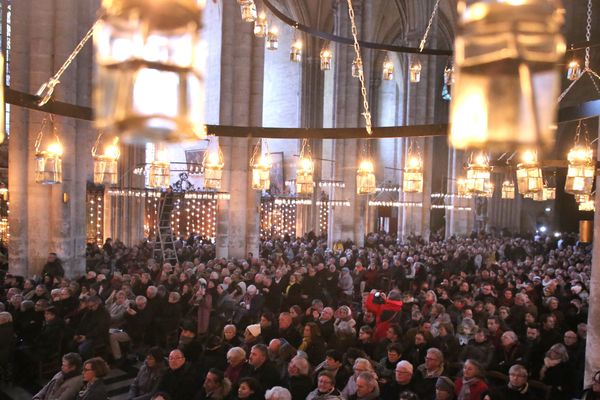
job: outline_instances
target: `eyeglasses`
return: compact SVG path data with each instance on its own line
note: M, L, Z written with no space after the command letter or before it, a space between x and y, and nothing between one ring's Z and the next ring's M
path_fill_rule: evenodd
M84 366L83 371L83 372L87 372L94 371L93 368L85 368Z

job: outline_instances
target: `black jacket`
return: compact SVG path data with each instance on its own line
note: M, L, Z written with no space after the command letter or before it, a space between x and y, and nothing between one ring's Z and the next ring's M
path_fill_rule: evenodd
M201 388L202 380L190 363L186 362L183 366L176 370L168 369L162 379L158 391L163 391L169 394L171 400L189 400L194 398Z

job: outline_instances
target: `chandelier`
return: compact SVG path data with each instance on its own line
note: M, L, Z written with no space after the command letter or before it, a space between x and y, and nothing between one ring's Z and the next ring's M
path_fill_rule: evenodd
M593 155L593 149L587 144L587 129L585 133L585 144L579 144L580 132L583 123L581 121L577 128L575 139L575 145L570 150L567 157L568 161L568 169L565 184L565 192L572 194L589 194L592 190L596 168Z
M210 135L208 147L204 154L202 164L204 172L204 189L218 190L221 188L222 176L224 165L224 158L217 137L213 135Z
M394 74L394 65L392 61L390 60L388 55L387 54L383 62L383 79L388 81L393 80Z
M49 120L44 118L35 142L35 163L34 178L36 183L45 184L57 184L62 182L62 160L63 148L57 133L53 118L51 115ZM47 143L44 149L42 147L44 135L44 130L49 123L55 141Z
M150 3L138 0L102 0L102 17L94 32L97 66L93 100L97 128L111 134L116 133L126 143L141 143L171 141L196 140L202 127L204 104L203 73L200 68L201 62L200 28L204 0L155 0Z
M267 145L267 141L260 139L254 148L254 151L250 162L250 166L252 169L252 189L257 190L262 190L267 191L270 187L270 172L272 164L271 159ZM263 144L264 143L265 150L263 153Z
M564 21L560 2L556 0L458 0L459 25L455 43L456 67L456 81L453 89L450 114L450 143L454 148L485 147L504 151L515 146L549 146L554 140L553 128L560 85L560 78L557 66L565 53L565 43L560 31Z
M98 148L103 135L100 131L95 144L92 149L93 165L93 180L95 185L116 185L118 182L118 160L120 156L120 150L118 146L119 138L115 136L111 143L107 144L103 149L102 153L98 155Z
M469 195L469 193L466 179L461 177L456 180L456 195L459 197L465 197Z
M501 198L504 199L514 199L515 197L515 186L512 180L506 180L502 183L501 194Z
M520 193L524 195L531 193L535 193L543 191L543 179L542 172L537 159L537 155L534 151L528 150L522 154L522 162L518 164L516 172L518 187Z
M312 157L310 145L308 139L304 138L302 142L302 146L296 172L296 194L312 194L314 190L314 181L313 177L314 171L314 163Z
M321 71L330 70L331 68L331 63L333 55L329 48L326 47L321 50L320 55L320 69Z
M408 153L408 157L405 166L403 176L403 192L408 193L420 193L423 189L423 160L421 155L419 152L412 149L412 142L411 142Z
M254 23L254 35L257 37L262 38L266 36L268 29L268 25L266 13L262 12L261 12Z
M478 196L485 196L489 191L491 168L489 165L489 160L486 154L481 152L476 154L472 153L467 167L467 171L466 186L468 193Z

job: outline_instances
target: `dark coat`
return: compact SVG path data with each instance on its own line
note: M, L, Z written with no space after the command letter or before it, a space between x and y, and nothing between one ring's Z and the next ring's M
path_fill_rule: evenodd
M315 386L309 376L301 375L303 376L294 376L288 378L287 387L289 389L292 396L292 400L305 400L307 395L312 391Z
M83 315L76 330L76 334L85 336L87 340L91 340L95 344L104 343L108 344L108 336L110 324L110 316L107 310L103 306L99 306L96 310L87 310Z
M159 364L154 368L149 368L145 362L140 369L136 377L130 386L129 390L128 399L135 400L147 400L156 392L164 374L165 374L166 368L164 364Z
M167 369L159 385L159 391L163 391L169 394L171 400L188 400L193 399L200 389L202 383L202 379L198 375L190 363L186 362L183 366L176 370Z
M76 400L108 400L108 398L106 386L102 380L103 379L99 379L85 389L85 386L79 393Z

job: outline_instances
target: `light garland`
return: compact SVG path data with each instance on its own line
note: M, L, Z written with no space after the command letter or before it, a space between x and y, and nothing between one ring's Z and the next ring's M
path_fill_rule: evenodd
M343 181L329 180L322 180L318 182L318 186L321 188L328 188L326 187L333 188L345 188L345 182Z
M406 208L415 207L423 207L423 203L421 202L415 202L393 201L376 201L372 200L374 201L369 201L368 205L372 207L408 207Z
M317 202L316 200L316 205L326 207L349 207L351 204L349 200L318 200Z
M274 200L274 204L279 205L312 205L313 203L311 199L299 199L301 198L295 199L291 199L277 198L275 199Z
M103 234L104 214L104 199L102 190L88 190L87 194L86 194L88 210L86 218L86 229L87 233L86 235L88 243L94 242L100 246L103 244L104 240Z

